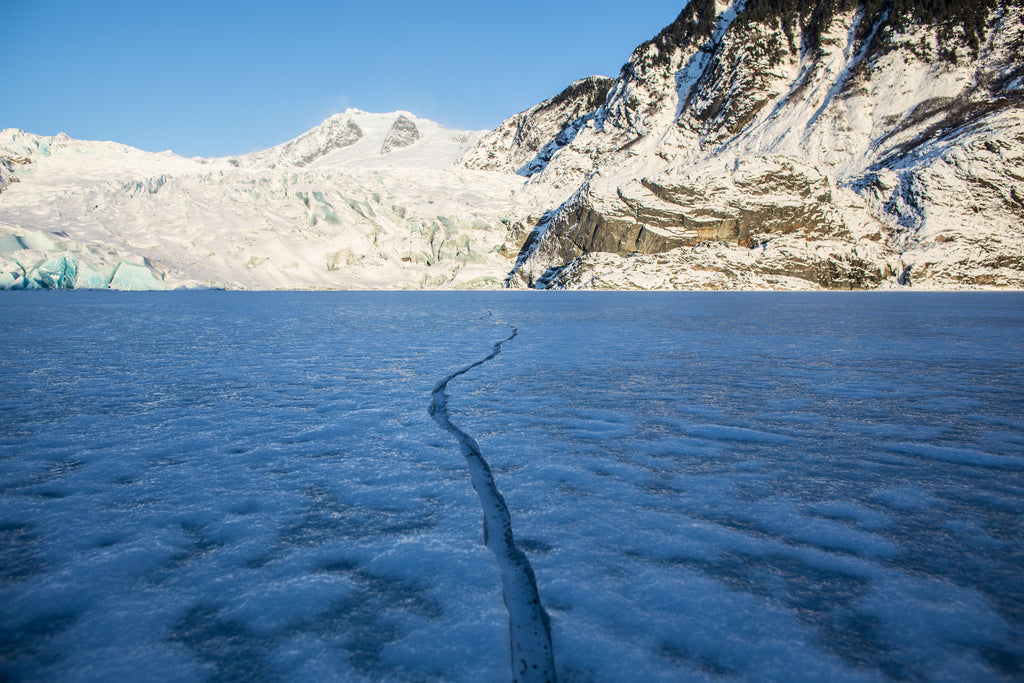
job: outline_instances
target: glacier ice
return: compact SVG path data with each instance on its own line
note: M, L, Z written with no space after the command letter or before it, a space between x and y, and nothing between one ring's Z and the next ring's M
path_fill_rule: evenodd
M1021 463L1024 300L1016 293L719 294L329 293L169 292L153 296L77 291L57 297L39 293L0 297L0 348L6 358L0 396L5 431L0 442L0 676L17 679L255 678L508 680L509 628L498 567L482 538L480 508L459 447L427 414L439 378L448 377L446 410L484 454L513 520L516 544L528 556L550 624L558 678L596 680L812 680L914 678L1007 679L1024 663L1021 584L1024 467ZM512 322L519 332L493 359L454 376L508 336ZM46 343L25 344L46 325Z
M18 242L6 243L0 256L0 273L26 272L38 262L68 252L91 273L75 286L97 286L111 265L143 263L151 270L152 279L128 266L113 286L218 287L245 289L339 289L495 287L510 264L505 244L508 217L521 212L520 180L495 174L453 170L453 160L475 141L477 133L450 130L406 112L375 115L351 109L279 148L231 159L184 159L168 153L152 154L110 143L45 138L11 130L0 132L0 150L28 154L32 164L0 202L0 233L22 238L32 254L16 254ZM17 278L7 274L1 282L8 286L33 286L33 276Z
M165 285L156 277L151 269L144 264L125 262L121 262L116 267L108 286L112 289L141 291L160 290L166 289Z
M89 289L158 290L168 289L159 270L146 260L120 259L55 235L51 237L41 232L18 233L0 232L0 257L6 259L0 274L0 289L20 290L29 289Z

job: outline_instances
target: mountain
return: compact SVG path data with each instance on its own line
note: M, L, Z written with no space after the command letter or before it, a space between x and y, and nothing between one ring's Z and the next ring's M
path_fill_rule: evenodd
M514 170L529 177L539 196L557 197L531 220L514 226L510 236L521 241L517 261L505 282L514 287L789 289L1024 287L1024 36L1021 0L962 3L957 0L758 0L728 3L692 0L669 27L636 49L613 83L598 78L576 83L561 95L507 120L460 159L462 168Z
M452 168L454 163L482 133L452 130L405 112L378 115L349 109L283 145L257 153L221 159L182 158L168 152L155 154L110 142L76 141L64 135L44 137L9 129L0 133L0 288L78 288L159 289L187 287L254 289L499 287L515 256L504 251L509 225L533 203L519 176Z
M1024 288L1024 0L691 0L672 23L634 51L616 78L588 77L487 132L453 131L405 112L373 114L350 109L290 141L261 152L221 159L185 159L169 153L152 154L114 143L37 136L11 129L0 132L0 288L63 287L357 288L498 287L656 289L725 289Z
M571 142L582 127L592 120L596 109L605 101L614 80L599 76L593 76L572 84L561 93L505 121L495 130L484 135L473 149L460 159L460 165L465 167L514 173L529 177L543 169L554 154Z

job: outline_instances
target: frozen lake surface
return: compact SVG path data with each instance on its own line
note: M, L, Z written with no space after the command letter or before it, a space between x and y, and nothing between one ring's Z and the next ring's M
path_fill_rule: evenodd
M1021 294L233 293L42 292L0 296L0 678L16 680L275 680L502 681L519 674L524 661L512 657L503 584L513 603L523 597L514 583L530 572L549 622L555 670L560 681L689 680L1022 680L1024 669L1024 298ZM511 516L515 550L533 570L510 578L520 557L484 540L481 507L459 430L477 447ZM431 407L444 398L450 430Z

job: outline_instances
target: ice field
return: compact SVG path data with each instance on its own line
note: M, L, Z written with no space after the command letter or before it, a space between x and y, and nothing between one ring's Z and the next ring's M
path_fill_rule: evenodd
M509 612L521 609L522 592L502 588L519 557L484 539L481 502L458 431L475 444L511 517L511 546L528 564L548 621L555 672L559 681L688 680L1020 680L1024 673L1024 296L1018 293L383 293L91 292L18 292L0 297L0 676L13 681L205 680L474 681L530 680L529 662L510 643ZM440 400L452 430L437 416Z

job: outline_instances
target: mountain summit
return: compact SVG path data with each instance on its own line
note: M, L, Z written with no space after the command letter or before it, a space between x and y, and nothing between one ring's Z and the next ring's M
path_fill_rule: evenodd
M1024 0L735 0L691 0L672 23L634 51L616 78L589 77L506 121L492 132L453 131L407 112L373 114L349 108L290 141L261 152L220 159L185 159L169 153L151 154L122 145L0 130L0 288L63 287L374 288L510 287L652 289L729 289L1024 288Z
M561 197L534 221L516 227L522 241L516 263L506 281L509 286L626 288L828 288L1024 286L1024 39L1021 0L971 2L912 0L853 2L846 0L753 0L728 4L692 0L672 24L635 50L615 80L591 79L573 84L564 93L506 121L461 158L463 167L515 170Z

